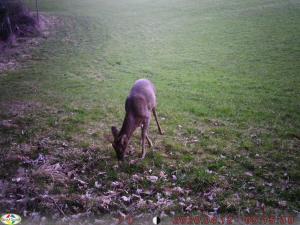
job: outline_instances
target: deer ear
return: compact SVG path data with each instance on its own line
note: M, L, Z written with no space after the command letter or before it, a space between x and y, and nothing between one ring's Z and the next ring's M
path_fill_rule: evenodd
M119 133L117 128L114 126L112 126L111 129L112 133L114 137L114 139L117 139L118 135L118 133Z
M121 139L121 144L124 146L126 146L128 141L127 135L125 134L124 134Z

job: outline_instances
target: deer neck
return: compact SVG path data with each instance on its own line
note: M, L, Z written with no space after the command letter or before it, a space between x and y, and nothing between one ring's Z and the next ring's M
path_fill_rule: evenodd
M130 113L126 113L121 130L120 131L119 136L123 136L125 134L127 135L128 139L131 137L136 127L136 124L134 118Z

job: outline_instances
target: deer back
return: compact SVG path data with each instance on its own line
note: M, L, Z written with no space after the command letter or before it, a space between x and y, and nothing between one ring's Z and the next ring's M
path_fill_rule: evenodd
M129 96L128 96L126 101L125 108L126 112L131 112L135 115L133 116L147 117L151 114L151 110L155 107L156 107L156 92L155 87L149 80L145 79L141 79L136 81L130 92Z

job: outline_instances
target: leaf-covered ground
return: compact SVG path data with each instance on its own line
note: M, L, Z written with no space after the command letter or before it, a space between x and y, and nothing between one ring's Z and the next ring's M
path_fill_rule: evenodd
M1 149L0 190L0 212L14 212L32 220L46 223L45 218L72 223L78 219L92 218L92 222L101 224L103 216L113 216L111 223L117 223L120 217L132 216L136 220L146 215L161 215L164 219L180 215L231 215L235 217L251 215L290 215L295 216L299 215L300 140L299 54L299 3L295 1L168 1L129 0L123 1L102 1L52 0L41 3L42 10L62 21L49 36L30 51L30 57L22 61L22 54L10 55L8 60L15 60L22 65L18 70L1 72L0 79L0 145ZM124 113L124 101L135 79L146 76L156 84L158 95L158 115L166 135L159 135L155 123L151 123L150 136L154 144L153 150L148 148L146 158L142 161L130 163L141 155L138 130L134 136L129 147L129 154L124 163L118 163L111 145L110 125L121 126Z

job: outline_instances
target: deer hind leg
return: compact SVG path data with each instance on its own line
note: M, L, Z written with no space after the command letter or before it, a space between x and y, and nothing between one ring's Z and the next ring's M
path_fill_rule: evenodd
M163 135L164 134L162 130L161 129L160 125L157 118L156 109L154 108L153 107L152 111L155 118L156 123L160 134Z
M145 158L146 153L145 148L145 140L146 138L149 144L149 140L151 142L147 134L149 125L150 123L150 117L149 117L145 119L142 126L141 135L142 152L142 157L141 157L142 159Z

